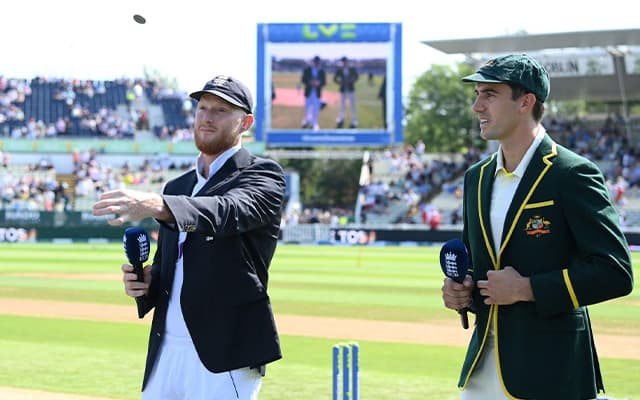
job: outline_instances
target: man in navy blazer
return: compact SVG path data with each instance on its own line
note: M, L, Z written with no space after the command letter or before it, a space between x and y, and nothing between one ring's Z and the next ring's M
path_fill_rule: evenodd
M318 119L320 111L322 108L322 90L326 83L326 77L325 70L323 69L321 60L319 56L315 56L309 65L304 68L302 75L301 81L304 86L305 108L305 115L302 126L304 128L312 128L317 131L319 127Z
M194 131L195 143L200 152L196 168L168 182L161 195L125 189L105 192L92 208L95 215L116 214L109 222L112 226L153 216L160 224L158 242L152 265L144 267L145 281L137 282L131 265L122 265L126 293L143 304L145 314L154 308L143 387L142 399L202 400L207 399L257 399L266 364L282 358L279 339L267 290L268 269L277 245L285 187L284 171L275 161L254 156L241 147L241 136L253 123L251 94L244 84L229 76L219 76L206 83L202 90L190 94L198 102Z

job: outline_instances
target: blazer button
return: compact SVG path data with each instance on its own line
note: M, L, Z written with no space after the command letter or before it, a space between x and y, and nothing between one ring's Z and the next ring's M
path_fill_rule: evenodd
M183 231L188 233L191 232L195 232L196 228L195 229L195 225L191 224L187 224L183 226Z

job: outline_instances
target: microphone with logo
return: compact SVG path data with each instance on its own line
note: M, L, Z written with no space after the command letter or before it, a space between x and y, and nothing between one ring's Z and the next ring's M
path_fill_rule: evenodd
M442 247L440 253L440 263L442 270L446 276L458 283L462 283L467 273L469 266L469 255L465 245L460 239L453 239L446 242ZM464 309L457 310L460 315L461 322L464 329L468 329L469 325L467 312L468 308L462 308Z
M137 276L137 281L144 282L144 275L143 264L148 260L150 251L150 243L148 234L144 229L137 227L133 227L126 229L123 238L125 253L130 264L132 265ZM137 297L136 300L139 318L143 318L144 314L143 306L141 298Z

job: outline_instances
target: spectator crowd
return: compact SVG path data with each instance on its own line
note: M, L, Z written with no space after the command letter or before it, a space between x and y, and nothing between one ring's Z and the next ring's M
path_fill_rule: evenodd
M94 137L113 139L133 137L138 130L151 131L159 140L191 141L193 137L193 104L186 94L164 86L160 82L149 80L124 80L109 82L37 78L30 80L0 77L0 137L37 139L46 137L69 136L79 132ZM283 224L320 223L335 225L350 222L373 223L380 220L395 223L424 224L435 230L443 223L458 224L461 218L461 177L470 165L486 156L472 146L465 154L437 155L429 152L426 144L420 141L413 144L406 144L398 149L383 149L372 154L369 164L369 180L360 183L357 205L353 210L295 209L283 217ZM57 181L55 168L45 157L34 165L11 166L10 154L0 149L0 209L56 211L84 209L96 199L102 191L122 187L162 184L173 170L182 171L191 165L174 165L168 157L151 157L140 166L134 167L126 160L119 166L101 165L97 160L95 151L72 152L74 180ZM618 115L610 115L603 119L565 119L548 116L543 123L554 140L596 162L603 170L613 199L625 224L629 198L640 197L640 169L639 148L630 142L626 123ZM45 113L33 105L34 92L50 96L51 106ZM165 118L162 124L155 123L150 117L148 105L159 105ZM432 201L442 193L450 195L451 206L444 211ZM385 171L375 171L373 165L384 165ZM396 215L393 204L403 204ZM632 131L638 131L638 126L631 126Z

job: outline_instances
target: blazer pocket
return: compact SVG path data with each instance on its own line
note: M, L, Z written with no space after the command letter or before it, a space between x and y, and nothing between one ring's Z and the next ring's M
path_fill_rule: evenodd
M583 311L579 310L576 310L549 318L538 319L537 326L538 330L545 331L570 332L583 331L586 329L586 318Z
M554 204L554 200L547 200L549 201L545 201L539 202L526 204L524 207L524 209L532 209L546 207L553 206Z

